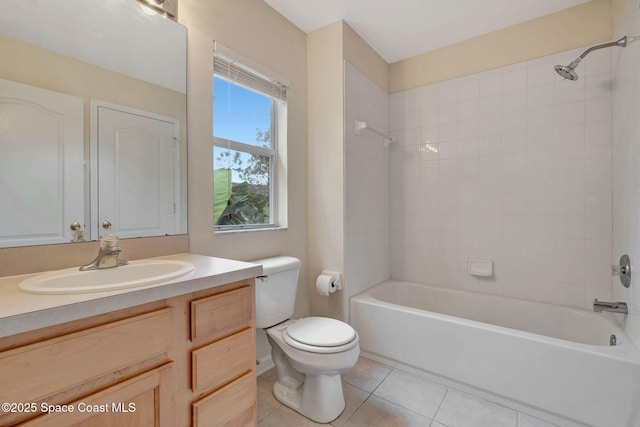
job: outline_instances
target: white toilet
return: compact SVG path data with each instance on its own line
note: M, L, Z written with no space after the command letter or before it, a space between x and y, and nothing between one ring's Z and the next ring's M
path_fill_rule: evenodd
M290 319L294 311L298 278L301 262L294 257L280 256L252 261L263 266L263 275L256 279L256 328L266 328L267 337L272 349L272 358L276 366L278 378L274 386L274 394L277 400L316 422L327 423L338 417L344 409L345 405L340 375L355 365L359 355L358 335L350 325L334 319L322 317L311 317L299 319Z

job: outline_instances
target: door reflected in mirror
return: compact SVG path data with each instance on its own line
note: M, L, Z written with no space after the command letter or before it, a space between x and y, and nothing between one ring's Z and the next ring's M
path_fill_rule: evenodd
M0 18L0 51L5 59L0 62L0 197L0 247L46 244L97 239L104 231L101 224L107 220L117 227L127 224L122 230L123 238L187 233L186 192L186 29L178 23L157 15L145 14L136 0L103 1L99 0L34 1L30 0L5 0ZM134 111L171 129L171 149L171 158L166 158L168 144L154 155L164 156L163 164L151 166L149 146L154 137L140 130L125 132L120 129L112 139L114 150L122 142L120 158L100 159L96 122L98 115L91 103L116 104L120 109ZM130 210L112 210L105 216L99 212L103 189L105 194L121 193L121 202L130 205ZM98 180L98 165L108 163L119 172L117 182L112 179ZM74 109L68 111L68 106L51 105L47 97L74 100ZM16 84L30 96L41 90L36 99L15 97ZM162 219L156 208L160 199L164 200ZM169 211L176 213L168 219L165 214ZM170 192L172 196L170 203L165 200ZM163 173L171 174L171 178L163 177Z

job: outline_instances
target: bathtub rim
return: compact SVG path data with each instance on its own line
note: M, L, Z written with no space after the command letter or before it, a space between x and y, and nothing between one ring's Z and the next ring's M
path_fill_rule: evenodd
M616 346L599 345L577 342L512 328L427 310L407 306L387 301L381 300L373 295L374 290L379 287L397 284L423 288L430 288L436 291L467 294L477 294L482 296L505 299L512 299L536 305L550 306L571 312L576 312L581 315L585 314L592 316L591 312L580 308L547 303L472 291L395 279L388 279L352 296L349 300L350 305L357 301L381 307L389 307L394 310L403 311L438 320L442 320L470 327L474 329L484 329L507 335L520 337L549 345L555 345L565 348L578 349L585 352L621 361L634 363L640 366L640 352L618 321L609 313L598 313L607 316L604 320L611 324L614 333L619 340Z

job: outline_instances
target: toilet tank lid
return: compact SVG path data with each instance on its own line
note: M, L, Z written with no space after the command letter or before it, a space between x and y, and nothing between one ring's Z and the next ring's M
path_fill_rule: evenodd
M293 269L300 268L301 264L300 260L294 257L288 256L279 256L275 257L267 258L251 261L251 262L257 264L262 264L263 268L263 275L268 275L289 270Z

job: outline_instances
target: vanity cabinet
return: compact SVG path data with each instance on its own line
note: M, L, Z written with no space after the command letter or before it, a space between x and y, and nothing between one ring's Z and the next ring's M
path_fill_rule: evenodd
M60 426L77 425L98 426L121 425L140 425L173 426L174 408L171 402L174 378L173 363L168 356L172 343L173 309L152 304L69 323L0 339L0 400L14 406L0 410L0 426L19 425L30 426ZM136 424L139 419L143 424Z
M254 426L256 422L255 332L254 280L248 279L134 307L0 339L0 402L14 403L12 410L0 409L0 426L160 426ZM51 408L54 413L46 414L46 408Z

